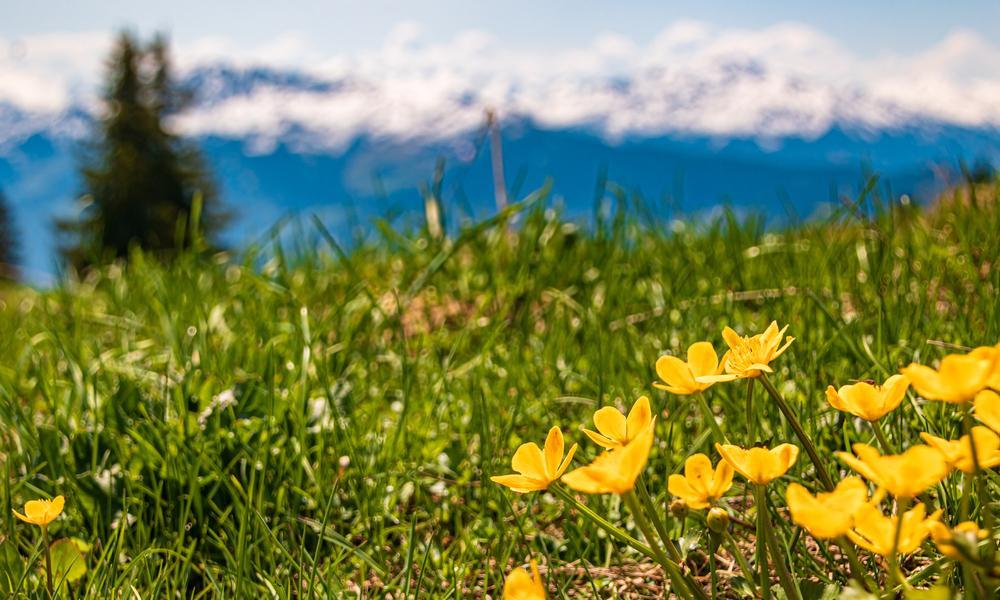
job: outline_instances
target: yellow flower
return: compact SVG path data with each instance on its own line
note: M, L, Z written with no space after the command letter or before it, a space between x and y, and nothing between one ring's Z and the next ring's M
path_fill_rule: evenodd
M652 415L648 398L642 395L634 404L627 417L614 407L604 407L596 411L593 416L593 421L599 433L584 428L584 432L596 443L604 448L611 449L621 448L633 439L648 426L652 419Z
M721 334L730 348L723 357L722 363L725 374L701 376L696 379L704 383L723 381L730 381L735 379L759 377L763 372L774 372L769 363L784 353L795 338L788 336L782 346L782 337L788 326L779 330L777 323L773 320L764 332L750 337L742 336L727 326Z
M991 390L983 390L976 395L974 402L974 411L975 417L996 432L1000 433L1000 394Z
M575 469L564 476L562 481L571 488L583 493L594 494L612 493L623 494L633 490L637 478L645 466L652 446L655 427L655 417L645 429L626 445L618 449L604 452L589 465Z
M512 467L518 474L491 477L492 481L510 488L515 492L524 493L546 489L549 484L559 479L566 470L577 449L577 444L573 445L563 460L564 443L563 436L558 427L551 427L546 438L544 453L534 442L522 444L515 453L511 461Z
M531 570L531 574L521 567L515 568L508 576L505 582L503 596L503 600L545 600L546 596L545 592L545 588L538 571L537 563L533 560L530 562Z
M670 493L684 500L691 509L702 509L721 497L731 488L734 472L732 465L724 460L720 460L717 466L713 471L710 459L704 454L698 453L688 458L685 463L685 475L673 474L668 478L668 489Z
M850 476L839 482L832 492L818 494L814 496L804 487L796 483L789 484L786 493L786 500L793 521L804 528L813 536L820 539L833 539L845 535L853 526L855 513L867 502L867 487L861 479Z
M773 449L762 447L754 447L747 450L734 445L722 445L717 443L716 448L724 460L730 464L736 471L753 483L760 485L765 485L771 481L785 474L790 467L795 463L800 449L792 444L782 444Z
M939 551L944 555L956 560L961 560L963 557L961 551L956 547L956 543L965 546L971 550L981 541L990 537L990 532L984 529L980 529L974 521L965 521L950 529L944 524L938 521L932 524L930 532L933 540Z
M844 385L837 390L833 386L829 386L826 391L827 400L835 409L846 412L868 421L875 421L892 411L901 403L909 386L909 381L904 375L892 375L882 385L860 382L850 385Z
M927 433L921 433L922 440L940 452L949 466L970 474L975 471L975 463L968 435L964 435L958 440L946 440ZM976 450L976 459L981 469L989 468L1000 465L1000 436L985 426L974 426L972 430L972 437L975 442Z
M45 527L57 518L61 513L64 507L65 501L64 497L60 495L51 500L44 499L28 501L24 507L24 514L13 511L14 515L21 520L41 527Z
M996 373L998 361L1000 361L1000 350L994 347L979 347L964 355L953 354L943 357L938 370L922 365L912 363L901 371L910 379L913 386L920 395L929 400L937 400L953 403L963 403L973 400L976 394L991 384L991 379L1000 379L1000 375Z
M850 539L860 546L878 555L887 556L892 553L895 534L899 517L895 516L888 517L883 514L876 504L866 502L855 515L854 529L847 534ZM927 517L923 503L919 503L903 514L898 543L896 549L898 554L907 554L915 551L929 534L933 525L937 522L942 512L941 508Z
M868 480L897 497L913 498L942 480L949 472L948 466L939 452L929 446L921 445L913 446L901 454L882 456L878 450L866 444L858 443L853 446L856 457L846 452L838 452L837 457Z
M674 356L661 356L657 361L655 366L657 375L664 383L654 382L654 387L667 391L674 394L685 395L693 394L705 390L715 382L707 381L699 381L700 377L720 375L721 367L717 354L710 342L698 342L691 345L687 350L687 363Z

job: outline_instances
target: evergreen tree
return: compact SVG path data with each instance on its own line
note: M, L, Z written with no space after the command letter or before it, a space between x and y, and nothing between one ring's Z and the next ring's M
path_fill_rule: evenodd
M189 99L173 80L166 40L158 36L144 49L131 34L121 33L108 63L108 82L104 97L104 113L90 148L92 159L81 168L86 203L79 221L59 223L59 228L70 236L70 245L62 247L64 255L77 266L109 258L125 257L133 244L152 251L169 254L203 239L209 243L224 224L226 216L220 209L215 188L198 149L167 130L164 120L184 108ZM191 227L194 219L198 220L199 228ZM196 199L200 199L200 206L195 210Z
M18 275L17 263L18 259L17 239L10 209L2 190L0 190L0 280L7 280L16 279Z

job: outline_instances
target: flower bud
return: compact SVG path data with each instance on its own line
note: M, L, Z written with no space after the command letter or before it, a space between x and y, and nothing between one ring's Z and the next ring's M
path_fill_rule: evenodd
M679 498L672 501L669 506L670 513L677 519L685 519L688 513L688 504L682 499Z
M710 530L715 533L721 533L727 529L730 521L730 517L728 513L725 509L718 507L714 507L709 510L707 517L707 524Z

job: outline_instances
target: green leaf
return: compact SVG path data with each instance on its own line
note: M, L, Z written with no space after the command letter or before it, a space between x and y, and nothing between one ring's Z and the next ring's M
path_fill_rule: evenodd
M18 552L13 541L10 538L0 537L0 591L12 592L16 586L22 575L24 560Z
M87 571L85 557L74 541L70 539L61 539L54 542L50 547L50 552L52 564L52 574L54 582L73 582L79 580Z
M840 594L841 590L840 586L833 584L825 584L815 581L803 581L799 583L802 596L804 600L836 600Z

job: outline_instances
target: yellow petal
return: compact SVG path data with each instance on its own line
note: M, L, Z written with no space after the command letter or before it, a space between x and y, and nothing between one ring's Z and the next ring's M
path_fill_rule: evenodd
M687 355L689 370L695 377L718 374L719 370L719 359L711 343L703 341L692 344L688 349Z
M773 449L758 447L743 449L737 446L716 444L716 448L726 461L738 472L754 484L765 485L774 479L783 475L796 461L798 454L798 448L791 444L782 444Z
M671 494L684 500L689 507L693 509L700 509L708 506L707 498L704 494L692 488L687 479L683 476L679 474L673 474L668 479L668 490Z
M905 375L893 375L887 379L883 385L879 386L864 382L843 386L835 392L832 387L827 389L827 398L831 405L838 409L869 421L875 421L895 409L901 402L909 385L909 381Z
M976 454L973 455L969 435L965 435L957 440L946 440L927 433L920 434L927 444L939 451L949 465L962 471L971 474L975 472L977 464L980 469L988 469L1000 464L1000 436L985 426L974 426L972 430L972 438L975 442Z
M641 396L635 403L631 409L627 418L626 425L627 439L633 438L640 432L650 423L652 416L649 400L646 396Z
M554 480L564 453L564 440L560 428L553 426L549 431L546 438L544 451L545 459L545 468L547 479Z
M858 443L853 446L857 459L846 453L837 453L839 458L860 474L897 497L913 498L937 483L947 475L949 468L940 452L928 446L918 445L911 447L901 454L882 456L874 447Z
M765 345L776 345L780 340L781 336L787 328L787 326L779 331L777 321L771 321L767 328L762 332L761 337Z
M63 496L58 496L51 500L33 500L26 503L24 509L25 511L23 520L41 526L46 526L58 517L62 511L64 506L64 500Z
M613 407L603 407L595 412L593 418L594 423L599 432L610 439L621 443L627 439L627 423L625 415Z
M685 362L674 356L665 355L660 357L657 361L655 367L658 377L668 386L677 390L684 390L672 392L674 393L689 394L699 391L700 387L695 380L690 368Z
M772 359L777 358L783 354L790 346L794 342L796 338L788 336L785 341L784 345L774 351L771 357ZM786 325L785 330L788 326Z
M866 538L858 533L856 529L848 532L847 535L850 540L857 545L862 548L876 554L880 554L879 548Z
M919 364L913 363L901 370L910 381L917 393L925 398L934 400L938 399L942 400L952 397L951 393L945 388L937 371L929 367Z
M723 329L722 335L724 339L727 344L731 349L736 347L742 344L743 338L736 331L731 328L727 326Z
M48 519L50 522L59 516L62 512L64 507L65 501L64 497L61 495L57 495L51 502L51 504L48 510Z
M527 493L546 489L548 485L548 481L542 481L521 475L512 474L508 475L494 476L489 479L497 484L505 486L518 493Z
M589 494L598 494L611 493L615 492L615 485L609 478L611 472L594 465L601 457L594 461L596 462L589 465L575 469L565 474L562 478L562 482L571 488L579 492Z
M722 459L717 466L714 474L712 487L709 494L716 499L720 498L731 488L735 472L731 464Z
M561 480L567 485L580 492L593 494L614 493L620 494L628 492L634 488L635 481L645 465L652 445L655 426L655 417L646 428L633 440L620 449L602 453L589 465L578 468L565 474Z
M520 445L513 457L511 462L513 470L532 479L539 480L546 480L547 476L543 454L540 448L533 442Z
M788 443L784 443L769 451L775 459L768 474L771 480L775 479L784 475L796 461L799 453L799 447Z
M847 452L835 452L836 456L849 467L870 481L880 486L879 475L865 463L857 458L853 455Z
M843 398L833 386L829 385L826 390L826 397L829 404L834 408L843 412L850 412L847 405Z
M992 347L979 347L965 355L953 354L944 357L936 371L923 365L912 364L901 371L911 380L914 387L920 395L930 400L937 400L954 403L963 403L973 400L977 393L988 387L1000 361L1000 350Z
M26 517L33 522L41 522L44 518L49 504L49 500L32 500L27 502L26 503L24 509Z
M839 483L832 492L813 495L800 485L793 483L787 488L786 499L793 521L807 530L815 537L821 539L831 539L839 537L847 533L853 525L855 513L864 505L867 495L867 490L863 482L855 477L848 477Z
M564 473L568 467L578 448L578 444L573 444L565 458L562 462L553 478L553 480L561 478Z
M505 581L503 595L504 600L545 600L545 592L544 585L538 572L537 564L532 559L531 564L532 573L530 574L522 568L516 568L510 573Z
M988 347L976 349L965 355L952 354L944 357L941 362L939 370L941 378L945 383L957 387L963 387L969 401L979 391L988 385L997 363L996 350Z
M837 505L847 512L854 514L865 502L867 498L867 487L862 480L857 477L852 476L848 476L838 483L833 494L837 499Z
M620 467L622 476L627 487L626 491L631 490L634 486L635 481L645 467L653 443L655 420L654 418L647 427L631 442L619 451L620 455Z
M593 441L604 448L609 449L617 448L621 446L621 443L598 433L584 428L584 433Z
M1000 433L1000 394L991 390L984 390L976 395L974 403L974 413L976 418L989 427L995 432Z
M682 388L673 386L665 385L655 382L652 384L655 388L663 390L673 394L680 395L688 395L693 393L692 389L688 388Z
M747 474L741 468L746 451L739 447L731 444L722 445L716 442L715 446L722 459L733 467L735 471L747 478Z
M823 526L828 523L823 506L802 486L794 482L788 485L786 492L786 503L793 521L807 530L815 537L820 538L835 537L843 532L838 532L829 537Z
M696 380L700 383L714 384L715 383L732 381L740 378L734 374L720 374L718 375L699 376Z
M889 377L883 384L882 388L884 396L883 401L883 414L893 411L900 405L910 385L909 379L904 375L897 374Z
M881 409L881 395L878 389L874 386L864 381L859 383L841 388L841 395L845 400L849 407L849 412L869 421L874 421L882 416Z
M714 473L710 460L706 455L698 453L688 458L685 463L685 476L689 484L697 493L707 496L712 480Z

